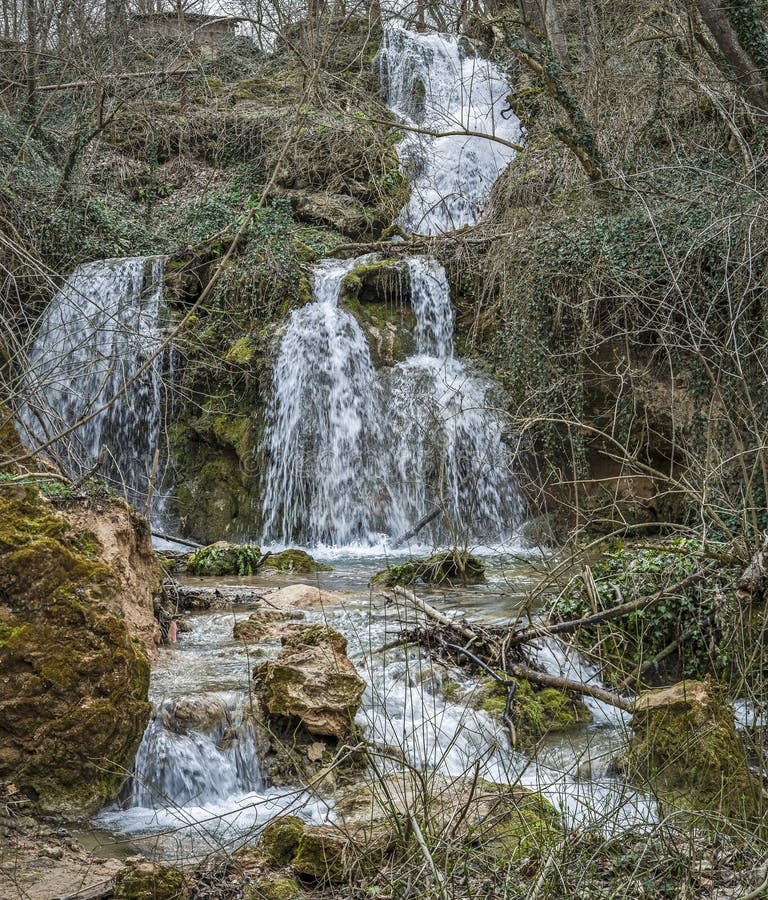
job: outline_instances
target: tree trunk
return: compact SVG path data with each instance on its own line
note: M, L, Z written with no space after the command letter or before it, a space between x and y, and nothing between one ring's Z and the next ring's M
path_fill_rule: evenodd
M728 64L736 81L749 101L763 114L768 114L768 83L759 62L752 57L740 39L739 34L730 18L722 0L695 0L699 14L714 38L720 51ZM768 50L768 36L762 28L759 12L755 11L755 27L762 29L763 34L753 36L753 43L764 43Z
M535 46L541 43L549 44L561 65L567 68L569 64L567 41L559 9L556 0L518 0L520 10L524 24L524 35L527 41Z
M36 4L36 0L26 0L26 24L27 30L26 53L26 86L27 90L26 107L26 113L29 121L33 121L35 116L37 101L37 76L38 54L37 40L38 34L38 26Z

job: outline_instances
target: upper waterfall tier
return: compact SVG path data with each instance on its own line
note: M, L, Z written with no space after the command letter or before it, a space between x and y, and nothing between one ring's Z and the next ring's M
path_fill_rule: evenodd
M470 42L455 35L418 33L391 25L386 29L378 60L383 93L387 105L404 124L425 133L407 131L398 148L402 166L412 185L411 199L401 213L398 223L407 230L425 234L440 234L475 223L497 177L514 157L516 150L508 144L477 135L488 135L513 144L519 143L521 135L520 121L507 107L510 87L503 71L490 61L479 56ZM450 136L434 137L447 132L453 132Z
M42 317L29 360L27 403L20 412L21 425L33 447L44 443L86 419L72 431L54 441L51 450L74 478L93 468L104 453L103 471L114 488L124 492L131 501L140 505L146 495L154 451L158 446L161 412L161 360L157 358L141 371L160 345L159 320L162 308L163 257L137 257L89 262L77 267L50 303ZM114 403L88 420L87 418L114 397Z

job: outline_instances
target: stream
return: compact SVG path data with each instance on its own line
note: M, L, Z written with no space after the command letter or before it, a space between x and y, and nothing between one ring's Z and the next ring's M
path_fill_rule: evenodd
M264 825L274 816L290 813L317 823L334 820L333 793L310 791L300 785L273 787L262 773L248 720L250 672L256 660L276 654L279 644L247 645L233 638L233 623L247 617L253 606L238 607L233 610L191 614L189 632L180 634L177 646L162 648L152 674L150 697L157 711L137 754L136 775L121 801L98 814L90 842L111 853L120 845L162 858L187 859L253 842ZM547 738L534 759L511 750L505 728L486 713L470 706L475 682L456 670L449 679L461 682L463 697L452 702L441 691L447 673L418 650L377 652L403 625L414 626L419 616L387 605L366 583L384 561L372 557L335 558L333 571L308 578L194 579L195 583L257 584L266 588L301 582L342 593L343 604L304 612L305 623L326 622L348 637L348 655L368 684L356 721L371 742L400 749L409 763L421 769L456 776L478 776L497 783L518 783L542 793L561 811L568 827L599 824L607 834L656 820L654 804L611 774L611 762L625 739L624 713L587 697L593 722ZM489 559L489 583L479 587L420 592L447 614L463 612L471 621L504 622L515 613L515 587L522 593L536 576L530 562L520 559L502 566ZM554 642L540 645L538 661L555 671L595 680L594 673ZM174 709L182 716L190 705L204 709L210 731L175 733Z

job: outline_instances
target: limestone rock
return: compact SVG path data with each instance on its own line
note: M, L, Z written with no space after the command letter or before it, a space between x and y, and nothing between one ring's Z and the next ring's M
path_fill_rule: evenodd
M711 681L685 680L671 687L643 693L635 703L632 721L633 735L625 764L631 778L642 785L650 785L662 800L697 811L715 811L733 817L751 816L757 812L761 792L759 783L749 771L744 748L736 731L733 711L724 698L722 688Z
M114 893L115 900L186 900L190 895L190 889L184 874L177 868L156 863L145 862L134 865L129 865L118 873L115 878Z
M34 799L39 810L60 814L91 812L115 796L132 761L152 709L147 700L150 667L145 644L154 647L153 630L148 623L152 608L152 591L161 579L147 533L124 504L112 500L100 502L98 515L94 507L58 513L33 486L3 489L0 502L0 669L0 780L9 779ZM124 569L132 560L142 565L129 579ZM99 532L81 527L97 515ZM117 562L122 547L128 561Z
M346 639L333 628L317 625L308 626L294 625L285 628L282 638L282 646L277 659L263 664L255 672L262 704L270 716L298 719L311 734L345 739L350 732L354 716L359 707L365 684L346 655Z
M346 601L345 595L339 592L324 590L311 585L301 584L294 584L281 589L274 593L269 595L269 603L272 608L281 610L322 608L343 605Z
M236 622L233 628L233 635L235 639L254 643L261 643L278 641L283 631L284 623L304 619L304 614L297 611L293 612L268 609L260 609L250 615L248 619Z
M265 827L262 833L258 848L271 865L278 867L288 864L298 849L304 827L303 821L296 816L281 816L270 821Z

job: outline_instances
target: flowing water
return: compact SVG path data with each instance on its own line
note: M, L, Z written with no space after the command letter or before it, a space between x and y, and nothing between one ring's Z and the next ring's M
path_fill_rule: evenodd
M53 443L49 452L53 452L74 479L93 469L105 454L100 470L112 486L136 505L142 506L147 490L155 451L159 443L162 401L161 394L162 359L156 358L142 374L138 372L159 347L164 258L160 257L140 257L87 262L77 267L49 305L42 318L29 359L28 401L20 414L22 432L33 447L49 441L88 416L121 391L113 404Z
M480 57L470 41L454 35L417 33L391 26L386 31L378 59L384 97L389 107L406 126L426 132L408 131L398 147L401 162L412 186L412 196L397 221L405 230L431 235L444 233L475 223L499 174L514 157L521 135L520 122L508 108L509 83L503 71L487 59ZM434 137L447 132L455 132L448 136Z

